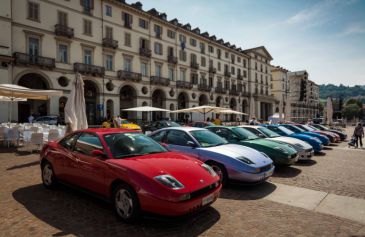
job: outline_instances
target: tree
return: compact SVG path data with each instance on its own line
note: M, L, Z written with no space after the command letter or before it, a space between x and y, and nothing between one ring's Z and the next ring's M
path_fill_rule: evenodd
M343 116L347 118L348 119L352 119L359 116L361 112L361 108L359 107L357 103L352 103L350 104L346 104L343 109L342 112Z

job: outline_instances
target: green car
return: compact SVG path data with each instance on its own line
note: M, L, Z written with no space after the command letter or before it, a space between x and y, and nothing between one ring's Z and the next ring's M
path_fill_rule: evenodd
M298 161L298 156L297 152L294 148L289 145L276 142L261 138L257 136L251 132L243 128L230 126L210 126L205 128L224 138L230 143L238 144L243 145L264 153L271 158L276 165L290 165Z

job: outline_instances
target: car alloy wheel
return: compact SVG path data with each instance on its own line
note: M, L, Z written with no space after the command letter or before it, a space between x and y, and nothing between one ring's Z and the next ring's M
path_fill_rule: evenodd
M123 221L128 222L132 222L138 219L139 215L139 205L138 201L137 196L133 190L128 186L123 184L119 184L114 190L113 201L114 199L114 208L116 213Z
M56 179L53 170L52 165L47 161L43 164L42 169L42 179L43 185L47 188L52 188L56 186Z
M220 178L220 183L221 181L222 185L225 185L227 181L227 172L224 166L218 163L214 162L208 162L207 164L211 166L213 170L217 173Z

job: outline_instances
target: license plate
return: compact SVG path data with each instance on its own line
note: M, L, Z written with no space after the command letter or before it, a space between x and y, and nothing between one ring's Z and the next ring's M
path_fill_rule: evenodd
M206 205L210 203L214 200L214 194L211 194L207 196L202 199L202 206Z

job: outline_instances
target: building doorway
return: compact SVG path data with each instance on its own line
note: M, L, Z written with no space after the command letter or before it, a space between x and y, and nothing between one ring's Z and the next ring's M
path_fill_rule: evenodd
M135 89L132 86L126 85L122 87L120 91L120 116L125 119L136 119L136 112L130 111L123 111L123 109L132 108L132 107L136 107L137 101L137 93Z
M166 96L165 92L160 89L156 89L152 94L152 107L162 108L165 109L166 105ZM164 118L164 112L152 112L152 120L155 121L162 120L160 119Z

